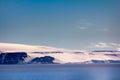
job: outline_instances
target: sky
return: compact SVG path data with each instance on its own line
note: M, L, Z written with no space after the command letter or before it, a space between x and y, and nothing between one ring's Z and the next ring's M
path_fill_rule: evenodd
M0 42L9 43L29 44L34 45L50 46L54 47L72 49L85 49L89 50L104 49L116 49L120 50L120 4L120 0L0 0Z

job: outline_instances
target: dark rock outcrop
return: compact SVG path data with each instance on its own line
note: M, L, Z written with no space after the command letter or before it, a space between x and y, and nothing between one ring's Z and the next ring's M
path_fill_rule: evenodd
M93 63L105 63L105 61L103 60L92 60Z
M120 63L120 60L109 60L110 63Z
M103 55L110 56L115 56L115 57L119 55L116 54L105 54Z
M120 64L120 60L90 60L94 63L100 64L99 63L101 64L102 63L108 64L113 63L114 64L115 63Z
M55 53L59 53L57 54L62 53L64 52L58 51L53 51L51 52L31 52L33 53L42 54L46 54Z
M0 56L0 64L13 64L24 63L24 59L27 57L27 53L23 52L11 52L7 53L1 53Z
M42 57L37 57L33 59L32 59L30 63L34 63L47 64L53 64L54 62L52 61L56 58L49 56L46 56Z

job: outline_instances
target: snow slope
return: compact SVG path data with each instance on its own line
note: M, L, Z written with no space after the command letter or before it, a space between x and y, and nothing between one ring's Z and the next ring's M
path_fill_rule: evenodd
M20 44L4 43L0 43L0 52L26 52L30 57L25 58L25 61L28 62L37 57L39 57L50 56L55 58L54 62L57 63L62 63L60 64L67 63L93 63L90 61L95 60L105 60L103 61L112 60L120 60L120 52L108 52L110 51L104 52L96 52L81 50L73 50L58 48L44 46L28 45Z

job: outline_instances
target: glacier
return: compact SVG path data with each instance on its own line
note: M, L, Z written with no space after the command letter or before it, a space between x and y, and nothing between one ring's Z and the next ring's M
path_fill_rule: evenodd
M18 44L8 43L0 43L0 64L95 64L99 63L106 64L116 63L120 63L120 51L113 51L109 50L105 51L95 51L79 50L74 50L59 48L45 46L33 45Z

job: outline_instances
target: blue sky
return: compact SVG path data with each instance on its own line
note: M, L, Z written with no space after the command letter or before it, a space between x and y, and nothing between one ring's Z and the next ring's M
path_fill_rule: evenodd
M72 49L99 49L102 42L102 48L110 49L119 48L118 44L120 43L120 35L119 37L120 31L120 9L119 11L120 5L119 6L120 1L118 0L1 0L0 3L0 42L15 43L29 44L36 45L41 45L57 47ZM117 45L116 46L110 47L106 47L112 43L113 43ZM100 45L98 46L96 48L96 45Z

